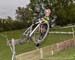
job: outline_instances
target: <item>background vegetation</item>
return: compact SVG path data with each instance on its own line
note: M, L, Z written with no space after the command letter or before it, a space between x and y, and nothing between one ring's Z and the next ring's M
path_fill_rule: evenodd
M0 31L12 30L17 29L21 29L26 28L31 25L33 20L35 19L36 21L37 16L41 13L41 9L43 11L41 7L41 5L42 3L45 7L47 4L51 6L52 10L52 16L55 15L57 16L56 22L55 20L56 25L60 25L61 26L71 24L75 24L75 2L74 4L73 0L30 0L30 4L26 6L28 7L24 8L26 7L17 7L16 12L16 19L13 20L9 15L7 18L4 18L6 19L0 18Z

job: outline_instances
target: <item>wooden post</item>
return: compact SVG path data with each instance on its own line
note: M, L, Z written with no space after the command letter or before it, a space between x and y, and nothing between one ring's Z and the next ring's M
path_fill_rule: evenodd
M43 59L43 50L44 49L40 48L40 58Z
M58 52L59 50L59 43L56 43L56 47L58 48L56 48Z
M16 60L16 56L15 47L15 43L14 39L10 40L13 42L11 42L12 44L11 48L12 46L12 51L11 49L12 53L12 60Z
M72 27L73 36L73 40L75 35L74 34L74 28Z
M52 57L54 54L54 52L52 48L51 47L51 51Z

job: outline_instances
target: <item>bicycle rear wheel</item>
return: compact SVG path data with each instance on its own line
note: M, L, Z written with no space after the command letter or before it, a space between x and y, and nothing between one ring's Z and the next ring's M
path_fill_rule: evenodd
M33 24L25 30L22 34L21 39L22 40L26 42L30 42L31 40L31 38L29 36L32 31L32 27L35 25Z

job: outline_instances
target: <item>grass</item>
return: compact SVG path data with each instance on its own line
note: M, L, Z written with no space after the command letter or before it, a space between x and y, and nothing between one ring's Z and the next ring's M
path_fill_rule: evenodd
M7 45L6 42L7 42L5 37L1 35L7 35L7 36L10 41L11 38L15 38L16 39L21 37L22 33L24 30L25 29L21 30L17 30L4 32L0 32L0 60L11 60L11 53L10 49ZM48 45L53 44L57 42L58 42L68 39L72 38L72 35L68 35L58 34L48 34L48 35L44 41L42 42L40 47L43 47ZM16 54L18 54L23 53L28 51L33 50L35 49L35 45L32 41L32 43L27 43L16 45ZM65 30L64 28L62 31L71 31L70 27L69 29ZM53 29L50 30L53 31L58 31L54 29ZM57 30L59 31L61 31L61 30Z
M70 48L66 49L63 51L57 53L52 56L47 55L49 56L44 56L47 58L52 60L56 59L57 60L74 60L75 58L75 48L73 47L68 47Z
M62 29L64 28L55 27L53 28L51 28L50 31L58 31L62 32L60 31L64 32L62 31L68 32L72 32L72 28L71 27L67 28ZM73 28L74 29L75 31L75 28Z

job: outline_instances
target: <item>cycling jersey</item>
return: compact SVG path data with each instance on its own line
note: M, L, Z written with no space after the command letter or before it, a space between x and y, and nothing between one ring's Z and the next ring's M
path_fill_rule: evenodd
M44 16L42 19L43 22L47 23L49 21L49 17L48 16Z

